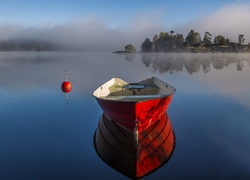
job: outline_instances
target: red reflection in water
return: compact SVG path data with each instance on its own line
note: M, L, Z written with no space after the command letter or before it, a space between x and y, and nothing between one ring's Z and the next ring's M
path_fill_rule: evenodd
M135 179L142 177L150 173L160 167L167 162L173 153L175 145L175 138L174 134L169 117L165 112L158 121L145 130L138 134L134 134L126 130L111 120L104 114L100 118L97 129L95 133L94 142L96 151L102 160L115 169L130 178Z

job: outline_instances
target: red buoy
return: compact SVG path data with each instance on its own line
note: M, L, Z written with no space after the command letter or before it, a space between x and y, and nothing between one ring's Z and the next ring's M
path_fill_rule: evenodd
M67 80L68 71L66 70L65 69L66 81L63 82L61 86L61 90L66 93L69 93L71 91L72 87L71 83L68 81Z
M71 83L68 81L66 81L62 83L61 88L63 92L68 93L71 91L72 87Z

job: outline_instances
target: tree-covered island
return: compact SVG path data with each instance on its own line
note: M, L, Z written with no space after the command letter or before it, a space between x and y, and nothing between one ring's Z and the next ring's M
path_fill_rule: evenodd
M131 44L129 44L124 47L125 51L116 51L112 53L135 53L136 52L136 48Z
M63 48L54 43L52 43L40 40L30 39L16 38L12 38L14 39L2 40L0 42L0 51L57 51Z
M199 32L195 32L194 30L190 30L186 38L184 38L183 34L176 34L173 30L169 32L161 32L159 34L155 34L151 41L148 37L142 42L141 47L141 52L205 52L250 52L250 43L244 45L245 39L243 34L238 35L238 42L232 42L227 38L221 35L216 36L212 41L212 34L206 31L202 38ZM136 51L132 44L130 44L125 46L125 51L121 51L130 53ZM130 48L126 49L127 46L130 46ZM134 49L131 51L129 50Z

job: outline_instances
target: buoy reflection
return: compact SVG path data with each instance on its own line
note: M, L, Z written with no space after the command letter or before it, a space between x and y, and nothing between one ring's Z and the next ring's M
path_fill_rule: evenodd
M131 133L115 123L111 120L103 113L100 118L98 124L94 137L94 143L96 152L103 161L116 170L120 172L128 177L133 179L137 179L142 177L154 171L160 167L168 161L172 155L175 147L175 137L170 120L167 114L163 114L161 118L151 126L142 132L137 135L139 136L135 138L135 134Z

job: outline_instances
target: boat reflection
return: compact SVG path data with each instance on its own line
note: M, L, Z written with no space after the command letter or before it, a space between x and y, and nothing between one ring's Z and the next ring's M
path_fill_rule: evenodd
M160 167L168 161L172 155L175 147L175 137L174 132L172 128L171 121L166 113L163 114L161 118L148 128L140 133L138 134L134 134L118 125L111 120L103 113L100 118L98 124L94 137L94 141L95 149L100 158L107 164L116 170L128 177L132 179L137 179L149 174L154 171Z

